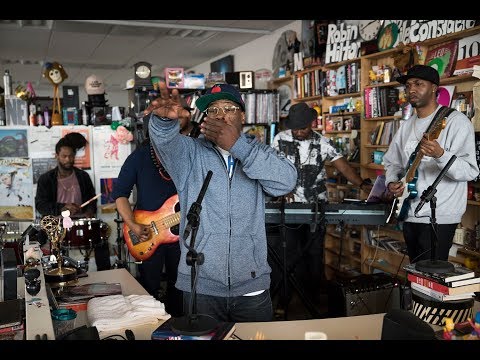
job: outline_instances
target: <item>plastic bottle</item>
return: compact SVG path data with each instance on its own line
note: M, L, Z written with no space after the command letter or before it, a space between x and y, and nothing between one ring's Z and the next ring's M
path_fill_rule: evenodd
M35 126L37 125L36 118L36 108L34 104L30 104L29 107L29 122L30 126Z
M82 102L81 110L82 116L82 125L84 125L88 126L89 124L89 117L85 102Z
M4 95L7 96L12 95L12 79L10 73L8 69L6 69L4 75Z
M50 127L50 119L49 110L47 106L45 106L44 111L44 124L46 127Z
M38 126L40 126L44 125L44 118L41 110L41 106L39 105L37 106L36 115L36 122Z

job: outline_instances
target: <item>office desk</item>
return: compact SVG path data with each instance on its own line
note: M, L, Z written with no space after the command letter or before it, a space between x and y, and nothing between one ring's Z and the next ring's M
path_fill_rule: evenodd
M243 340L254 339L258 331L261 332L267 340L305 340L305 332L309 331L324 332L327 336L328 340L380 340L384 315L384 313L381 314L377 314L348 317L306 320L265 322L253 323L237 323L234 335Z

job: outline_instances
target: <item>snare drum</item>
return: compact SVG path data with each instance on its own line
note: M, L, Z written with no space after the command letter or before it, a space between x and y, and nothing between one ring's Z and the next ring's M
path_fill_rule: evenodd
M106 240L107 240L107 233L108 225L99 219L92 218L73 219L73 226L67 230L63 243L64 246L72 248L92 248Z

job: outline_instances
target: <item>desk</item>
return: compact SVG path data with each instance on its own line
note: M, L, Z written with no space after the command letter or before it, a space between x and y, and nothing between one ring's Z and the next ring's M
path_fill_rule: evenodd
M348 317L320 319L287 321L279 322L237 323L235 333L241 340L254 339L257 331L262 332L267 340L305 340L305 331L320 331L326 333L329 340L380 340L383 322L384 313L377 314Z

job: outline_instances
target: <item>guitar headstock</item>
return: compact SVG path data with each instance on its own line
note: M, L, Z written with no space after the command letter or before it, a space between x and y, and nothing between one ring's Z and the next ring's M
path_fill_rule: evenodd
M430 140L434 140L438 138L440 134L441 130L442 130L445 128L446 124L446 118L442 118L444 119L435 122L430 130L427 134L427 139Z

